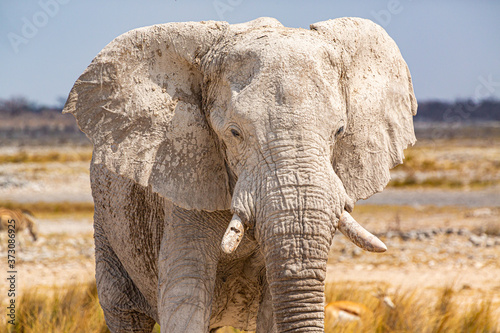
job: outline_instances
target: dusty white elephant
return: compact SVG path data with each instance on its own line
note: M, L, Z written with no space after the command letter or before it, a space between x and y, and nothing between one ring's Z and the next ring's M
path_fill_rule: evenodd
M224 22L172 23L136 29L118 37L102 50L73 86L64 110L73 114L94 145L91 178L95 209L96 274L99 297L111 332L150 332L155 322L160 323L163 332L207 332L226 325L261 332L322 332L324 327L324 284L328 254L334 233L339 228L360 246L373 251L384 251L384 245L359 226L348 214L356 201L382 190L390 178L389 169L402 162L404 149L415 141L412 118L417 108L409 71L395 43L382 28L366 19L342 18L313 24L309 30L284 27L274 19L262 18L243 24L230 25Z

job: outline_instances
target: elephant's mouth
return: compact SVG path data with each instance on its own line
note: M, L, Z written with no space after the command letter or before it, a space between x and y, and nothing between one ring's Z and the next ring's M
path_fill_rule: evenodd
M378 238L365 229L346 211L344 211L338 220L337 229L341 231L349 240L359 247L367 251L374 252L385 252L387 249L386 245ZM221 244L222 249L225 253L230 254L235 251L243 237L245 228L241 220L236 213L234 214L224 235Z

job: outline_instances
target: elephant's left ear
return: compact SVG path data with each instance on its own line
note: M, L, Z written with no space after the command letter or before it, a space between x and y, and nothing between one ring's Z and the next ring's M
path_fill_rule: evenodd
M409 70L396 44L381 27L366 19L352 18L339 18L310 25L312 30L316 31L335 48L338 59L334 59L341 69L341 85L344 91L347 111L347 124L343 135L335 144L333 163L334 169L343 182L348 195L355 201L366 198L382 190L390 179L389 169L403 162L403 150L409 145L414 144L416 140L414 132L412 116L416 114L417 106Z
M135 29L116 38L100 52L76 82L70 93L63 112L72 114L76 117L79 127L89 138L94 146L92 164L103 166L116 174L130 179L184 208L211 211L229 209L231 200L224 159L220 153L214 136L206 120L203 109L203 85L204 75L200 64L203 57L219 41L225 36L229 24L222 22L188 22L184 23L170 23Z

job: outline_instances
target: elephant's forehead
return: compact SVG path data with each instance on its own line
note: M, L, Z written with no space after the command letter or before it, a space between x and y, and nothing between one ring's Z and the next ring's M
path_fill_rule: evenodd
M328 113L337 109L336 105L343 103L339 88L339 80L340 74L331 58L331 49L319 37L311 36L311 32L300 29L278 29L268 30L262 29L247 34L239 39L228 57L226 71L232 92L232 104L235 114L255 119L260 118L268 119L277 118L277 121L289 120L291 126L304 121L314 121L327 115L321 113ZM279 108L280 112L270 112Z
M318 36L313 32L304 29L284 28L270 28L268 29L257 29L238 36L229 51L227 57L229 62L234 61L239 62L247 60L258 60L261 67L275 67L276 65L287 66L285 65L300 67L304 65L304 60L315 61L326 58L331 45Z
M236 102L249 98L255 100L256 93L268 103L273 101L280 105L288 104L297 106L314 100L319 103L328 102L328 96L332 94L331 90L338 86L339 70L335 64L332 47L312 32L303 29L275 28L255 30L239 37L229 52L225 61L225 72Z

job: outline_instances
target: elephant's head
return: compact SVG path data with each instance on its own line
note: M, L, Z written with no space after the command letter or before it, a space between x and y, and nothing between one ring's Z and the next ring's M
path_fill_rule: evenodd
M365 247L382 250L383 244L378 244L344 212L351 211L355 202L382 190L389 180L389 169L402 162L404 149L415 141L412 119L417 106L408 69L395 43L381 27L365 19L344 18L312 24L310 30L286 28L274 19L265 18L234 26L219 22L173 23L137 29L118 37L98 55L76 83L70 95L64 111L74 113L80 127L94 143L93 162L134 180L185 208L211 211L231 209L234 214L223 245L228 253L236 247L239 232L251 228L264 254L278 331L323 331L324 283L328 253L335 230L339 227Z

